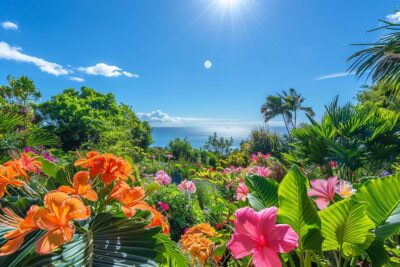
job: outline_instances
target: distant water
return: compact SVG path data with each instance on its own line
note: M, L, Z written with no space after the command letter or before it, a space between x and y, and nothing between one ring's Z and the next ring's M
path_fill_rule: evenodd
M214 126L210 127L153 127L153 147L166 147L170 141L176 138L187 138L194 148L198 148L202 147L207 140L209 136L214 134L215 131L219 137L229 138L232 137L234 141L233 147L239 147L241 142L249 137L251 132L255 127L248 125L243 126L226 126L218 127ZM286 131L284 127L270 127L270 130L281 134Z

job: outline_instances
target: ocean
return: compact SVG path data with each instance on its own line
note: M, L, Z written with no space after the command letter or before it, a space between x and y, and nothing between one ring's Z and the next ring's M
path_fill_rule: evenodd
M209 136L214 134L215 131L218 137L228 138L232 137L234 142L232 147L236 148L240 146L240 142L248 138L251 132L255 127L254 125L242 125L240 126L227 126L197 127L153 127L153 142L152 147L166 147L170 141L176 138L187 138L191 144L195 148L199 148L203 147ZM269 129L282 135L286 131L284 127L270 127Z

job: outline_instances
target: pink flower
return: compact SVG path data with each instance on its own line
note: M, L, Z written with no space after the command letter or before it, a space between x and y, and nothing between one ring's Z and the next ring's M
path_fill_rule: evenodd
M248 174L254 174L267 178L271 175L271 169L267 167L258 166L254 166L248 170Z
M187 191L191 193L195 193L196 192L196 188L195 184L191 181L187 181L186 179L182 181L178 186L179 190L183 191Z
M247 197L247 195L249 192L248 188L247 187L244 183L239 183L239 184L236 191L236 199L239 200L245 201Z
M257 162L258 161L258 157L257 154L253 154L255 153L251 154L251 162Z
M335 192L341 196L343 198L347 198L353 195L357 190L352 188L354 187L352 185L350 182L342 180L341 179L339 183L335 188Z
M156 174L155 179L155 181L161 185L166 185L170 184L172 180L171 179L169 175L164 171L163 170L159 170Z
M326 208L330 202L334 202L335 189L337 182L337 177L331 177L327 180L322 179L318 179L310 181L310 183L312 187L308 192L308 196L313 197L317 197L316 199L316 203L319 209L322 210Z
M255 267L278 267L282 266L278 253L287 253L298 247L298 235L289 225L283 224L276 224L277 211L277 207L266 208L256 213L252 208L246 207L237 210L235 214L235 222L234 220L235 232L227 245L236 260L247 256L251 254L253 255L253 262Z
M175 157L171 154L166 154L165 157L169 160L173 159Z
M161 208L163 211L169 211L170 209L170 208L169 204L165 202L159 201L158 204Z

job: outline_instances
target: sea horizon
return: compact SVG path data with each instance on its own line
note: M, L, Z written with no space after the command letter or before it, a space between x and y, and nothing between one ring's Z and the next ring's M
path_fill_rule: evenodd
M218 126L153 126L153 143L150 147L167 147L169 142L177 138L183 139L186 138L191 144L193 148L202 148L210 135L211 136L216 132L218 137L233 138L233 148L239 148L242 141L249 138L252 130L261 127L252 125ZM268 126L270 131L280 134L284 134L286 130L284 126Z

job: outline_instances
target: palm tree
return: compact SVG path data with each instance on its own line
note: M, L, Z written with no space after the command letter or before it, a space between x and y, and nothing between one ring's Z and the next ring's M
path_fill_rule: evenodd
M292 128L297 128L297 114L298 110L304 111L307 115L312 116L315 114L311 107L304 107L302 104L305 99L302 95L297 93L295 89L291 88L288 92L282 90L282 94L278 94L275 96L271 95L267 96L266 101L261 108L261 113L263 114L265 122L269 121L273 118L280 115L283 119L287 132L290 137L290 132L289 128L290 124Z
M285 124L285 126L289 136L290 136L289 123L291 119L289 110L288 109L284 103L282 97L278 95L278 96L269 95L268 97L267 95L266 102L262 105L261 110L261 112L263 115L266 123L275 117L281 115Z
M348 71L351 72L355 72L355 75L359 78L365 74L368 74L367 78L371 77L374 82L392 82L396 84L400 82L400 24L397 24L384 21L385 26L380 28L381 29L391 30L392 32L380 38L380 40L371 44L357 44L364 46L370 46L355 53L348 58L348 61L352 61Z
M289 91L290 92L282 91L281 99L282 98L285 105L289 111L290 115L289 117L291 118L290 123L291 123L293 128L297 128L297 111L299 110L304 111L307 115L311 116L311 117L315 115L315 114L311 107L305 107L302 105L306 98L302 97L302 94L298 94L296 90L294 88L290 88Z

